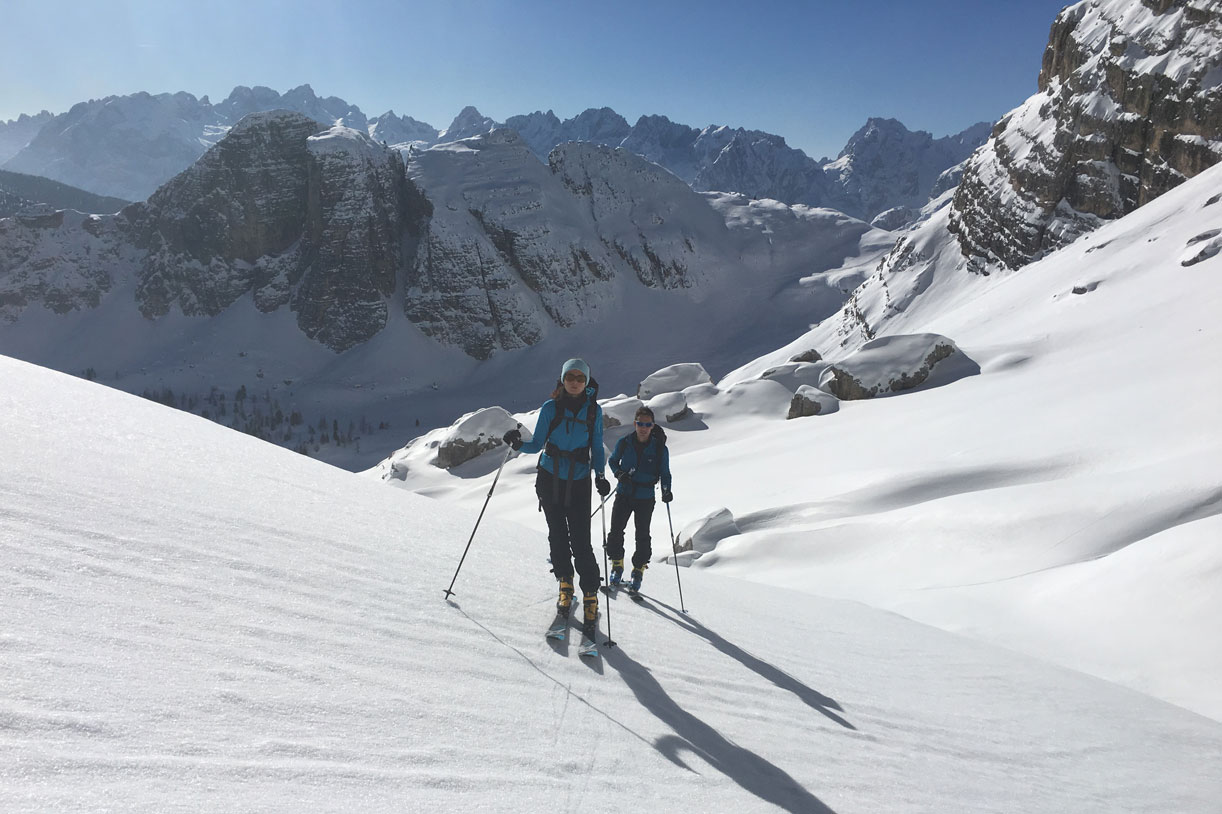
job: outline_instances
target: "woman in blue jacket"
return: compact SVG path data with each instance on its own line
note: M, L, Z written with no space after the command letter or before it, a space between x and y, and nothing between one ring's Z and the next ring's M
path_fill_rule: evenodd
M624 533L630 516L635 515L635 544L629 588L632 593L638 591L651 556L650 524L655 504L654 487L660 482L663 502L668 503L672 500L669 460L665 434L660 426L656 425L652 409L642 406L635 414L634 431L618 441L610 460L611 471L619 482L612 510L611 528L607 541L608 555L611 559L610 585L619 585L622 580L625 554Z
M589 640L594 640L601 575L592 547L590 530L591 502L590 476L592 472L599 496L609 495L610 487L604 476L603 413L596 400L597 386L590 376L589 366L582 359L570 359L562 365L561 379L552 395L543 405L531 441L523 442L517 428L505 434L504 439L513 449L528 453L542 452L537 469L536 492L548 524L552 567L559 582L558 613L569 614L574 596L574 569L579 577L583 598L583 632Z

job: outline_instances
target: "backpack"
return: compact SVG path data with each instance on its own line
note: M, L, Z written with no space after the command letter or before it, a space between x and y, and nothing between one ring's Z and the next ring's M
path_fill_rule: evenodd
M558 460L564 459L569 461L568 475L566 479L565 498L565 505L569 506L571 497L571 486L575 464L581 462L588 463L592 460L593 430L598 411L597 406L598 382L591 376L585 389L594 391L586 393L586 423L588 439L587 446L578 450L561 450L547 440L564 419L564 408L557 403L556 414L550 423L543 440L543 451L557 461L557 471L559 468ZM553 500L559 503L559 471L553 475ZM558 389L563 389L563 383L558 381ZM553 400L558 402L558 396L553 395ZM584 458L578 455L584 452ZM541 462L536 466L541 469Z

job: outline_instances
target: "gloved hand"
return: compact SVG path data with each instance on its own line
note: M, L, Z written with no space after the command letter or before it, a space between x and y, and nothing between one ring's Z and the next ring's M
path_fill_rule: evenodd
M613 472L614 477L620 482L627 482L630 480L632 473L629 471L620 470L620 471Z
M610 492L610 485L606 478L599 474L595 479L595 485L599 496L605 498Z
M662 489L661 496L662 502L666 503L670 503L673 499L673 493L668 489Z
M515 428L505 433L502 440L515 451L519 449L522 445L521 432Z

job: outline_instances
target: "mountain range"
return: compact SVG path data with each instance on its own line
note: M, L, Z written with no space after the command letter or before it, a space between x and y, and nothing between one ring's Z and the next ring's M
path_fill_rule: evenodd
M443 131L393 111L371 118L339 97L319 98L308 84L282 94L267 87L238 87L218 105L184 92L154 95L142 93L81 102L62 115L41 114L0 124L0 166L12 171L43 176L103 195L142 201L199 157L247 114L281 109L297 112L325 125L342 125L368 134L373 140L405 150L460 140L501 128L515 129L543 164L554 147L572 140L625 148L670 170L698 190L733 192L790 203L832 207L866 220L895 207L918 208L927 201L938 173L963 161L987 136L987 125L978 124L959 134L938 139L923 131L911 132L894 119L871 119L851 140L835 162L817 161L786 145L782 136L715 125L698 130L657 115L641 117L634 126L610 108L591 109L563 122L550 111L511 117L501 124L467 106Z
M1004 275L1154 198L1222 158L1221 12L1195 3L1110 0L1070 6L1055 20L1037 94L1001 119L971 158L937 171L975 141L971 133L952 146L928 137L895 140L893 123L872 120L841 157L809 177L828 181L830 169L862 200L883 201L865 178L892 178L892 189L938 193L926 206L875 227L840 211L739 193L700 191L701 179L771 150L773 178L798 178L808 167L776 137L717 128L698 131L648 116L612 147L593 140L563 142L540 161L538 151L555 137L619 138L626 123L605 109L566 123L542 113L501 129L470 107L433 144L384 145L350 105L301 90L284 95L315 112L248 112L275 92L235 93L219 107L243 118L216 130L208 152L146 199L112 216L42 211L0 221L0 350L22 358L94 378L250 429L233 407L234 394L259 390L266 414L302 414L273 439L351 465L368 461L372 452L327 451L327 441L361 434L343 426L442 425L478 404L524 405L551 387L553 360L581 353L597 360L599 381L622 393L676 357L702 361L717 376L777 348L803 346L831 359L900 329L941 296L964 296L961 279ZM181 95L138 98L147 113L171 104L198 110L200 101ZM906 173L888 175L878 169L892 155L901 155ZM101 117L108 105L89 103L73 109L80 118ZM54 120L29 144L54 141ZM120 115L128 96L110 105Z

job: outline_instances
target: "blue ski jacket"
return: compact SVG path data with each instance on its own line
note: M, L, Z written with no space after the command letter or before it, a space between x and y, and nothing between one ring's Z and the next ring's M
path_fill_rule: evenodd
M669 468L669 453L665 443L665 435L660 427L655 426L649 439L643 444L636 440L635 431L620 439L616 446L610 459L611 472L618 478L622 473L631 473L629 478L620 480L616 490L618 494L637 499L654 499L654 489L659 480L664 490L671 489L671 474Z
M543 404L531 440L523 443L520 449L522 453L529 454L542 451L538 466L562 480L580 480L589 476L592 470L600 477L605 469L606 453L603 443L603 412L594 398L595 390L587 387L584 398L579 401L563 396L558 399L550 399ZM593 437L591 442L588 421L591 409L593 413ZM548 436L548 431L559 413L560 420Z

